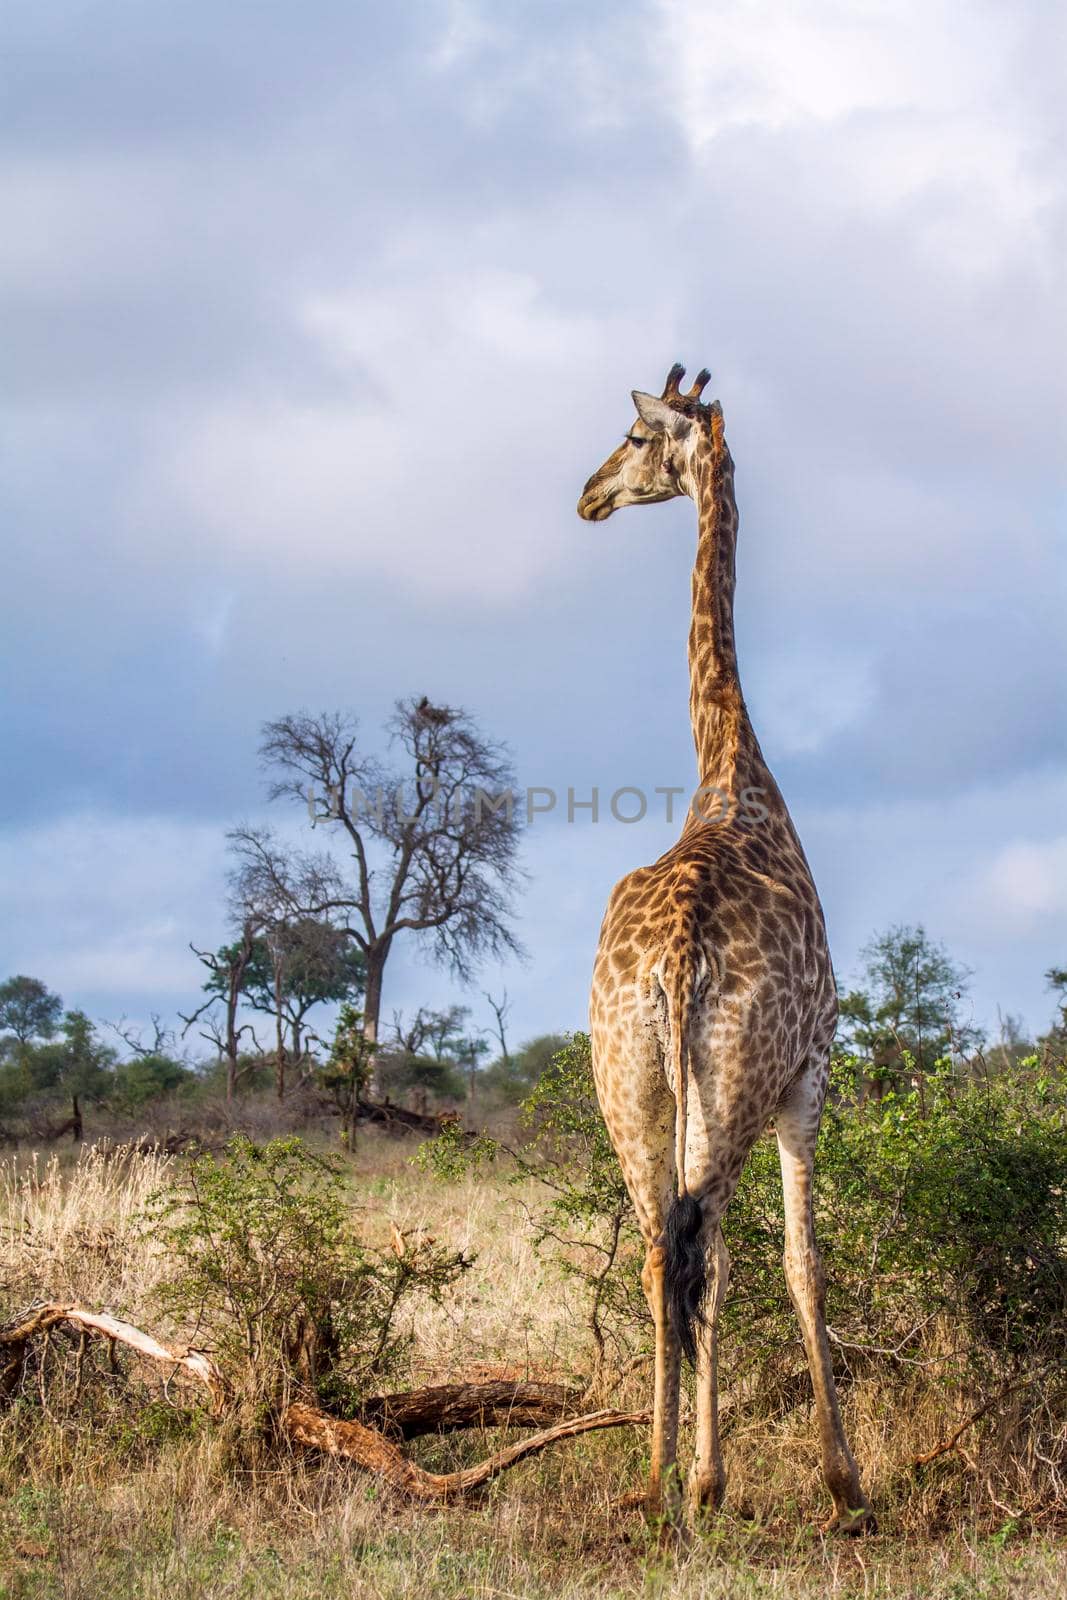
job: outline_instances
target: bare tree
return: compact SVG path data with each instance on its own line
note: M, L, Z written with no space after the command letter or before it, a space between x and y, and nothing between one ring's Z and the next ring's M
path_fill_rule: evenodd
M405 1055L416 1056L420 1053L428 1037L430 1013L423 1007L419 1007L411 1020L405 1019L402 1009L394 1010L392 1016L392 1037L391 1044Z
M408 1056L419 1056L428 1047L433 1059L438 1062L454 1058L462 1038L462 1030L470 1011L468 1006L453 1005L441 1010L419 1007L412 1019L406 1022L401 1011L394 1011L392 1025L395 1044Z
M184 1037L197 1022L201 1023L200 1036L214 1045L226 1063L226 1096L228 1101L233 1100L241 1074L239 1062L241 1040L247 1032L256 1042L252 1024L238 1025L237 1018L243 990L244 976L253 953L258 932L255 922L250 919L244 922L237 942L217 952L201 950L190 943L190 947L217 982L211 995L198 1009L188 1016L181 1014ZM218 1018L221 1004L223 1019Z
M1048 1038L1057 1042L1067 1038L1067 968L1053 966L1045 972L1046 986L1055 993L1057 998L1058 1015L1054 1022Z
M261 975L270 994L270 1012L274 1018L275 1046L275 1082L280 1100L285 1094L288 1047L286 1032L291 1023L290 998L294 978L309 957L306 938L315 938L308 930L315 928L323 941L339 933L319 903L338 895L339 879L330 861L284 849L267 828L237 827L227 836L236 861L230 877L230 902L236 921L259 930L259 954L266 950L268 972ZM299 1062L302 1030L293 1029L294 1059ZM254 944L245 971L258 953Z
M457 1043L457 1062L467 1072L467 1098L469 1104L474 1104L476 1081L481 1059L490 1049L489 1041L479 1035L472 1035L461 1039Z
M177 1042L174 1030L165 1025L159 1012L152 1011L149 1016L153 1035L151 1043L146 1044L141 1029L129 1023L128 1018L124 1015L116 1022L104 1021L105 1025L127 1046L133 1056L141 1059L166 1055L175 1050Z
M501 998L498 1002L489 991L484 991L484 996L494 1015L496 1026L492 1031L500 1044L500 1059L505 1069L510 1071L511 1059L506 1040L506 1027L510 1011L510 1001L505 987Z
M317 859L320 899L307 909L317 915L333 915L362 951L366 967L363 1033L372 1044L378 1041L384 974L396 938L411 932L461 980L468 981L482 959L522 952L512 929L512 895L519 878L516 859L521 822L513 806L514 777L507 750L484 737L464 710L432 705L425 697L399 702L387 729L403 761L389 769L361 749L356 720L339 714L291 715L266 725L260 753L265 766L274 773L270 796L292 798L308 808L313 824L329 827L344 845L349 865L331 874L322 858Z

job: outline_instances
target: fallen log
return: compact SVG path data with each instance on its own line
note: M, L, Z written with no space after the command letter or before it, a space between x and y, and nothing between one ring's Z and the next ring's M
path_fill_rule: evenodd
M379 1476L393 1488L423 1500L444 1500L472 1493L519 1462L554 1443L595 1430L648 1423L650 1413L603 1410L565 1419L500 1451L475 1466L445 1475L428 1472L406 1457L392 1437L366 1422L337 1420L307 1403L291 1402L278 1418L281 1434L296 1445L349 1461ZM546 1407L560 1407L574 1402L574 1392L552 1384L499 1380L485 1384L437 1386L403 1395L382 1395L367 1402L367 1411L408 1438L433 1427L516 1426L520 1418L543 1420ZM194 1379L209 1390L216 1413L220 1413L229 1397L229 1384L209 1354L193 1349L175 1350L128 1322L74 1303L45 1302L30 1308L19 1322L0 1331L0 1347L8 1358L0 1367L0 1393L12 1393L32 1339L60 1325L122 1345L159 1365Z
M79 1305L49 1302L33 1307L19 1323L0 1331L0 1344L11 1352L11 1361L21 1368L29 1342L36 1336L64 1323L80 1333L94 1334L132 1349L144 1357L194 1378L208 1389L216 1408L221 1407L227 1395L227 1386L220 1370L209 1355L198 1350L173 1351L152 1336L134 1326L108 1314L95 1312Z
M651 1413L603 1410L566 1420L502 1450L473 1467L446 1474L430 1473L410 1460L384 1435L357 1422L334 1419L312 1407L298 1402L285 1407L280 1419L282 1430L295 1444L350 1461L382 1478L395 1489L423 1500L443 1500L467 1496L526 1458L557 1442L595 1430L648 1423Z
M396 1104L387 1098L382 1102L359 1097L355 1103L355 1118L356 1122L376 1124L390 1134L401 1136L411 1133L419 1133L431 1137L437 1136L447 1127L458 1128L464 1140L472 1140L478 1136L469 1130L463 1129L460 1114L452 1110L429 1113L415 1111ZM344 1115L335 1100L320 1095L316 1101L324 1113L331 1116Z
M357 1116L359 1120L380 1125L388 1131L398 1133L417 1132L432 1136L441 1133L443 1127L458 1120L455 1113L426 1114L409 1110L390 1101L377 1102L361 1098L356 1103Z
M554 1423L576 1413L584 1391L554 1383L506 1379L430 1386L415 1390L374 1396L360 1406L358 1420L395 1438L409 1439L430 1433L473 1428L506 1427L528 1427Z
M0 1125L0 1145L11 1144L17 1147L24 1142L33 1144L52 1143L69 1134L77 1142L82 1138L81 1121L71 1117L59 1123L28 1117L19 1121L16 1125L6 1124Z
M144 1155L174 1156L185 1155L192 1156L217 1152L225 1148L224 1142L206 1144L200 1133L179 1131L170 1131L162 1137L147 1134L123 1147L118 1147L121 1151Z

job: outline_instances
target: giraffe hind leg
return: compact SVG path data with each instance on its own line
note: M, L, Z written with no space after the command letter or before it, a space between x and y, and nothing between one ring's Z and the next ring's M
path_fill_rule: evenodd
M642 1282L652 1315L655 1335L655 1366L653 1419L647 1507L650 1517L665 1517L667 1525L677 1525L680 1519L681 1503L677 1463L681 1348L671 1324L666 1276L666 1252L660 1243L648 1247L642 1275Z
M873 1531L874 1517L860 1482L860 1474L846 1437L840 1413L825 1320L825 1274L815 1240L812 1200L812 1179L815 1143L821 1106L813 1107L800 1089L778 1112L776 1122L783 1187L786 1233L784 1264L789 1294L799 1321L812 1380L821 1447L823 1475L834 1502L835 1516L831 1526L843 1532Z
M697 1332L695 1449L688 1484L690 1514L695 1518L702 1512L717 1509L725 1493L726 1477L720 1443L718 1417L718 1333L719 1315L729 1280L730 1260L720 1226L715 1223L708 1255L708 1285L702 1322Z

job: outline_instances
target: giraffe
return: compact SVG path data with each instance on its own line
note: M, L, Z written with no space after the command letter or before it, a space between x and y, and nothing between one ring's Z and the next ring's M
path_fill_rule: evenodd
M684 368L673 366L661 397L634 391L637 422L586 485L577 508L582 519L601 522L621 507L690 496L698 508L698 534L688 646L691 718L700 782L677 843L656 862L621 879L609 898L595 962L590 1008L593 1073L599 1100L646 1245L642 1279L656 1334L649 1507L679 1526L686 1518L676 1460L682 1354L696 1369L695 1450L686 1490L690 1518L718 1507L726 1485L718 1425L717 1325L731 1267L720 1224L752 1145L773 1118L778 1143L785 1207L785 1274L811 1370L825 1481L835 1504L831 1526L850 1532L874 1523L840 1417L825 1321L825 1278L813 1232L812 1159L826 1091L838 1002L820 901L795 827L761 751L741 693L733 627L737 509L721 405L700 400L711 375L705 369L683 395Z

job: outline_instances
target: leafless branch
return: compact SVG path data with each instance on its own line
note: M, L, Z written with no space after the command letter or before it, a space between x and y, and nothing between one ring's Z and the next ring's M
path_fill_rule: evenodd
M483 804L478 795L497 797L514 789L514 776L507 750L485 737L463 710L431 704L426 696L399 702L388 728L400 764L390 769L361 751L357 722L338 713L289 715L265 725L260 757L273 776L270 795L297 800L308 808L315 826L329 828L350 862L343 872L331 858L317 857L315 899L309 899L308 857L300 865L306 881L300 895L309 910L335 919L360 946L366 958L364 1025L367 1038L377 1042L384 971L395 938L410 932L461 979L467 982L482 959L522 953L512 927L512 895L521 877L516 862L520 822L512 805ZM296 884L277 869L262 834L240 829L236 840L260 878L260 890L292 905Z
M489 991L484 991L484 996L494 1015L496 1025L495 1030L495 1036L499 1042L502 1062L507 1069L511 1066L511 1058L507 1047L506 1036L506 1026L510 1011L510 1001L505 987L501 998L498 1002Z
M281 1434L297 1445L349 1461L377 1475L394 1489L422 1500L439 1501L467 1496L521 1461L557 1442L595 1430L648 1423L650 1413L603 1410L563 1420L502 1450L473 1467L446 1474L431 1473L409 1460L388 1436L363 1422L336 1420L312 1405L296 1402L284 1407L278 1419ZM218 1413L230 1395L224 1375L209 1355L197 1350L175 1351L139 1328L111 1316L71 1303L44 1303L33 1308L17 1324L0 1332L0 1348L8 1353L7 1365L0 1370L7 1392L11 1392L11 1369L21 1368L28 1345L36 1337L46 1338L52 1328L64 1324L82 1335L94 1335L124 1346L172 1372L179 1371L206 1387ZM477 1397L469 1395L458 1411L459 1426L470 1425L472 1404L477 1410ZM396 1409L405 1396L383 1397ZM506 1419L493 1415L497 1423Z

